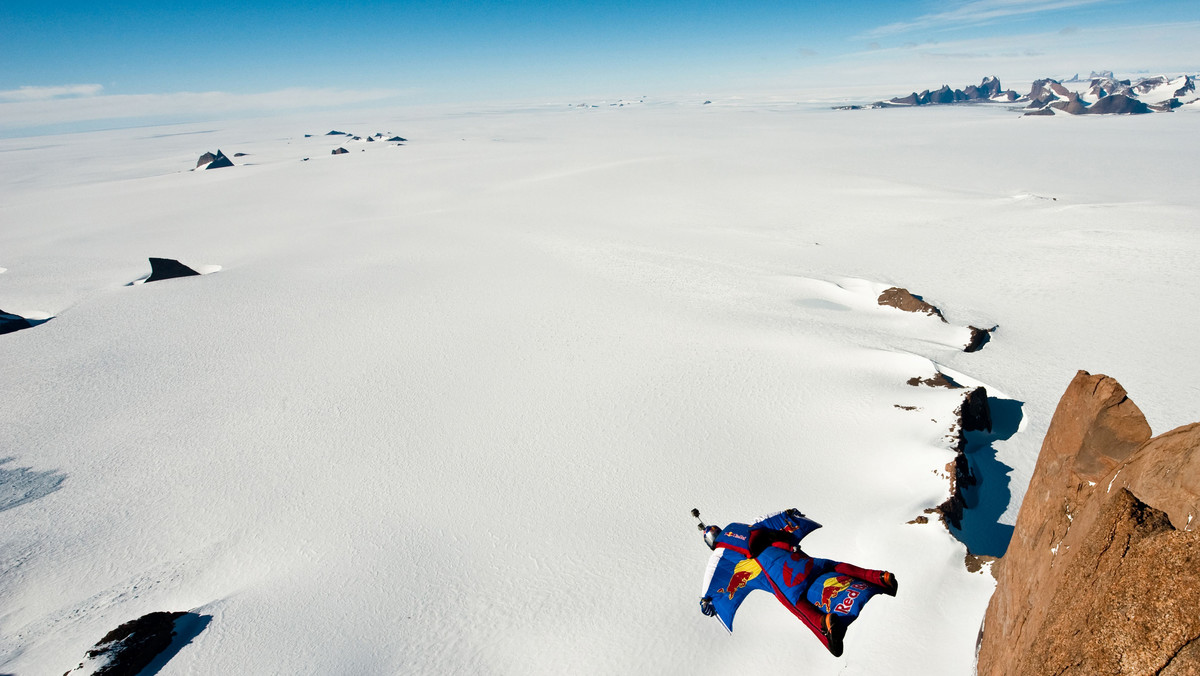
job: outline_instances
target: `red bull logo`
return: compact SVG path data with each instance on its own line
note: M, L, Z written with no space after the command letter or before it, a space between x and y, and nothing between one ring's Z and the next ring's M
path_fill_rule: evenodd
M823 587L821 601L818 605L828 612L849 613L853 608L855 602L861 595L863 590L869 589L869 584L848 576L834 576L825 581ZM841 601L831 608L832 603L843 591L845 594Z
M759 575L762 571L762 566L752 559L744 559L736 564L734 572L725 588L718 589L717 592L728 594L729 600L733 600L736 593L746 586L748 582Z
M833 612L832 608L833 600L842 592L850 588L855 579L845 576L833 576L824 581L820 603L818 605L827 612Z

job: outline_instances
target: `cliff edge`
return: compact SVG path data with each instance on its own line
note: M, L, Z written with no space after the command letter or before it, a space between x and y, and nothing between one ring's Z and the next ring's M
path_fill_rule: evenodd
M1178 676L1200 672L1200 534L1192 530L1193 517L1200 516L1200 423L1189 424L1153 438L1144 416L1115 379L1080 371L1070 383L1053 416L1005 556L995 565L998 584L985 615L977 667L979 676L1138 674Z

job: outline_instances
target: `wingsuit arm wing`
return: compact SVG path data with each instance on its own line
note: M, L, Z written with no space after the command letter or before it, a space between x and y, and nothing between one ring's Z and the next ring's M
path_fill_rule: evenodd
M821 524L808 518L795 508L770 514L761 518L753 524L752 528L765 528L788 532L793 536L797 543L808 534L821 527Z
M770 584L759 563L733 550L719 547L710 558L703 585L701 608L706 615L705 606L710 606L716 616L727 630L731 632L734 616L741 603L750 592L757 589L770 591Z

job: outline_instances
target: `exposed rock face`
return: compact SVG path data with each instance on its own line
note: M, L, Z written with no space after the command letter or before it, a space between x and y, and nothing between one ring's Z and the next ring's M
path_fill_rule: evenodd
M970 326L971 336L963 351L969 353L981 350L990 340L991 334L997 327L993 327L990 329L982 329L974 326Z
M909 379L905 382L911 386L925 385L931 387L941 387L949 389L961 389L963 386L941 372L937 372L934 376L923 380L918 376Z
M904 288L892 287L883 291L877 300L878 304L894 307L907 312L917 312L939 317L940 321L947 322L939 309L925 301L920 297L912 294Z
M992 426L991 416L986 389L978 386L967 392L962 403L955 412L957 419L951 431L956 440L955 449L955 458L945 466L945 470L950 480L950 495L943 503L925 512L938 514L944 523L955 528L961 528L963 512L967 504L962 491L967 486L974 485L977 481L970 468L966 455L967 441L966 432L976 430L990 431Z
M350 152L343 147L339 147L330 152L334 155L344 154L348 154Z
M33 327L31 323L23 317L0 310L0 334L4 334Z
M1173 93L1173 97L1180 97L1195 91L1196 87L1195 86L1194 78L1190 75L1186 77L1184 85L1183 85Z
M1123 94L1110 94L1100 99L1088 107L1085 112L1089 114L1144 114L1152 112L1147 104Z
M1048 431L1006 555L996 566L998 585L985 617L978 664L979 676L1022 675L1147 674L1175 675L1200 673L1200 534L1188 529L1200 508L1200 424L1187 425L1150 440L1150 429L1139 409L1114 379L1080 371L1059 403Z
M151 275L146 279L146 283L187 276L193 276L201 274L173 259L155 258L149 258L152 270Z
M196 169L212 162L216 159L215 155L211 152L207 152L202 155L199 158L196 165Z
M1053 108L1049 106L1027 112L1022 116L1052 116L1055 114Z
M1053 108L1075 115L1087 113L1087 104L1080 100L1077 94L1071 92L1068 97L1067 101L1056 101L1049 104Z
M387 142L405 142L408 140L406 139L398 136L394 136L394 137L389 138L388 137Z
M102 638L86 655L90 663L81 664L74 672L85 672L97 676L135 676L148 666L156 657L171 645L176 620L187 614L183 612L154 612L121 625Z
M207 169L230 167L234 166L232 161L218 149L214 159L206 168Z

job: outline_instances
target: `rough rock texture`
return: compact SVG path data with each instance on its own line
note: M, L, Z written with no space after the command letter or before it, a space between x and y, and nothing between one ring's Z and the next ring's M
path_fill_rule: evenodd
M154 658L169 647L175 633L174 629L175 621L187 613L181 612L154 612L121 625L102 638L87 654L87 658L93 662L90 673L96 676L136 676L152 662ZM80 669L88 668L82 663Z
M965 394L963 402L955 412L957 419L950 431L955 441L955 458L944 467L950 482L949 497L937 507L925 510L927 514L937 514L946 525L961 529L961 521L966 502L962 492L963 488L974 484L978 481L971 470L966 457L967 440L965 432L976 430L991 431L992 423L986 388L978 387L970 390ZM925 523L927 519L919 517L910 523Z
M211 169L218 168L231 167L235 165L233 163L219 148L212 162L207 165L206 170Z
M152 270L151 275L146 279L146 283L181 277L198 275L201 274L173 259L155 258L149 258Z
M207 152L200 156L196 164L196 168L203 166L207 169L230 167L235 165L232 162L219 148L215 153L211 152Z
M951 378L940 372L929 378L922 379L918 376L914 376L906 381L907 385L914 386L925 385L931 387L941 387L949 389L956 389L964 387Z
M1150 427L1137 407L1114 379L1079 371L1057 407L1018 517L1009 550L994 569L999 582L985 618L978 663L979 676L1021 675L1156 674L1163 675L1200 674L1200 536L1189 527L1200 510L1200 424L1192 424L1150 439Z
M989 329L982 329L974 326L970 326L971 336L963 351L968 353L978 351L984 347L990 340L991 336L991 332L995 331L997 327L995 326Z
M405 142L408 140L399 136L394 136L392 137L387 139L387 142Z
M1100 99L1087 108L1087 114L1146 114L1152 112L1147 104L1124 94L1110 94Z
M1055 114L1053 109L1047 106L1039 109L1034 110L1030 112L1026 112L1023 116L1052 116Z
M350 152L344 148L340 147L331 151L331 154L336 155L343 154L347 154Z
M1056 101L1049 104L1053 108L1060 110L1073 115L1083 114L1087 112L1088 106L1073 92L1069 94L1067 101Z
M923 300L920 296L913 295L906 288L892 287L883 291L877 300L878 304L894 307L907 312L919 312L938 317L941 321L947 322L939 309Z

